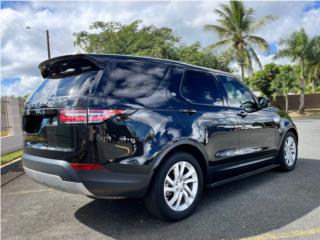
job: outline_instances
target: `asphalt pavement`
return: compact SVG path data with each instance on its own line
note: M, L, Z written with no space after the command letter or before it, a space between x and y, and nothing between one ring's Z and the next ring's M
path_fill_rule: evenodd
M183 221L172 223L163 222L150 216L144 207L142 200L136 199L106 200L94 200L84 196L68 194L47 188L32 181L19 170L2 177L2 183L8 182L2 188L1 205L1 239L39 239L43 240L60 239L167 239L234 239L249 238L253 240L286 239L320 239L320 120L301 120L296 122L299 133L299 159L295 170L288 173L270 171L219 187L206 189L201 202L193 215Z

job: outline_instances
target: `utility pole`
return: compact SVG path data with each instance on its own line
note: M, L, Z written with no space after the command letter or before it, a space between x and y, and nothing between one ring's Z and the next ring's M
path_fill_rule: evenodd
M38 31L45 32L46 34L46 41L47 49L48 59L52 58L51 57L50 44L49 30L47 29L45 30L41 29L28 26L27 25L26 29L33 29Z
M46 31L47 46L48 58L49 60L51 58L50 47L49 32L48 28Z

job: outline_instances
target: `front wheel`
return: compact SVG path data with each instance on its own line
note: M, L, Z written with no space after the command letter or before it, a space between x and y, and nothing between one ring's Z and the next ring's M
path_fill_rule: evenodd
M154 177L154 179L147 195L145 199L146 207L154 216L168 220L180 220L186 217L193 212L200 198L203 188L203 177L200 165L196 159L190 154L182 152L179 152L172 155L167 159L165 159L163 163L157 171Z
M296 136L291 132L288 132L284 138L280 151L279 155L279 159L278 159L280 164L279 169L283 171L290 171L294 169L297 161L298 152Z

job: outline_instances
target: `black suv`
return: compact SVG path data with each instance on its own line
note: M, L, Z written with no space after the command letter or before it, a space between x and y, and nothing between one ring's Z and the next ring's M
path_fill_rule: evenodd
M23 164L26 174L39 183L67 192L83 194L93 198L124 197L143 197L150 212L161 218L175 220L181 219L189 215L194 209L199 201L203 189L206 184L217 185L276 167L282 170L288 171L294 169L297 159L297 130L290 118L283 112L271 106L266 98L256 98L248 88L235 77L227 73L167 60L133 56L111 55L80 54L59 57L47 60L39 65L44 81L26 102L23 118L24 144Z

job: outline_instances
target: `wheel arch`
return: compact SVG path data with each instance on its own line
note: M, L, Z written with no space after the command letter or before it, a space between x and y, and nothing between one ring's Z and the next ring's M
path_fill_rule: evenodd
M166 148L165 148L157 158L153 167L154 172L157 170L163 161L169 157L173 154L180 151L188 153L195 157L195 159L199 162L203 175L203 180L205 181L207 176L208 164L208 159L207 155L204 150L202 146L201 148L201 144L191 140L184 140L186 139L175 142Z
M298 142L298 133L296 129L294 128L289 128L286 133L286 134L290 132L292 132L295 136L297 140L297 144Z
M286 135L290 132L293 133L297 140L297 144L298 142L298 133L296 129L297 128L291 127L289 128L287 128L283 133L281 136L279 144L279 149L280 149L282 145Z

